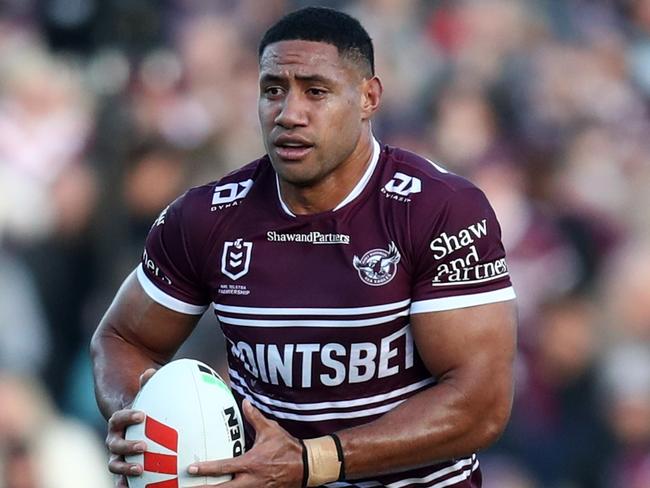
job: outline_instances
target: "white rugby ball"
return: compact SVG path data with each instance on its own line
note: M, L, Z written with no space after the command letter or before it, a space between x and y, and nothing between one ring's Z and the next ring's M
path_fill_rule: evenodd
M145 468L142 476L127 477L130 488L186 488L208 484L219 484L230 480L231 476L211 477L187 475L187 467L195 462L232 458L244 452L244 433L242 419L238 406L228 386L213 369L201 362L189 359L179 359L169 363L156 372L142 388L134 400L132 408L143 411L146 417L145 422L127 427L125 436L127 440L143 440L147 445L146 453L127 457L127 462L141 464Z

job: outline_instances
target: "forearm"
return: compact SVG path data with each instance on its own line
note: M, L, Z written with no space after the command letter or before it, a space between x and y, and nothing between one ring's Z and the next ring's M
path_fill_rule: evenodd
M355 479L420 467L444 460L465 456L490 445L499 437L505 426L510 413L512 393L505 381L500 391L477 402L451 379L413 396L396 408L374 421L357 427L338 432L345 456L346 479Z
M125 281L98 327L91 341L91 354L94 370L96 399L101 412L108 419L115 411L130 406L140 387L140 375L149 368L157 368L171 359L178 347L190 333L199 317L190 316L173 312L153 302L143 290L132 273Z
M139 390L139 377L147 368L157 368L161 365L139 348L131 344L114 332L104 330L101 326L91 341L91 355L93 362L93 370L95 381L95 392L97 403L102 414L107 420L115 411L129 406Z

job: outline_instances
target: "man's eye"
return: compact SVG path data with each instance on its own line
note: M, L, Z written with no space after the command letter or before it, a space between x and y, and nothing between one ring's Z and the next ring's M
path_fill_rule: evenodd
M320 97L324 96L327 92L325 89L317 88L310 88L308 91L309 94L316 97Z
M273 87L269 87L265 88L264 92L266 96L276 97L282 94L282 88L275 86Z

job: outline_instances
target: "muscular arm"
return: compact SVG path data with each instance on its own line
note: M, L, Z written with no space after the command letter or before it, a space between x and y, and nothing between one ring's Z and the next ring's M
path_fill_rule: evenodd
M156 303L144 292L133 272L124 282L107 312L103 318L91 341L91 352L94 368L96 398L102 414L108 419L113 413L130 405L139 389L139 377L147 368L157 368L169 361L178 348L192 331L199 317L175 312Z
M345 456L347 478L352 479L392 472L429 464L435 461L464 456L490 445L500 436L509 417L513 392L513 360L515 352L516 321L514 302L499 303L442 312L411 315L411 326L418 352L431 373L440 380L436 385L410 398L398 407L373 422L339 432Z
M350 480L406 470L470 454L493 443L503 431L510 413L513 393L513 362L515 351L515 307L512 301L442 312L411 315L411 326L418 351L428 369L438 380L437 384L411 397L398 407L369 423L337 432L344 450L346 479ZM267 419L251 405L244 402L244 414L257 433L253 448L242 456L229 460L201 462L190 465L189 472L194 475L210 475L235 474L235 481L224 484L224 488L250 488L262 486L295 487L301 484L303 469L300 444L275 422Z

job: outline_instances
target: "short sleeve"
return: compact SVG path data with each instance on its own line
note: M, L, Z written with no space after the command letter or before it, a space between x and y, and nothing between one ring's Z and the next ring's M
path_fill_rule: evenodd
M209 299L194 263L197 258L196 253L192 246L200 243L193 243L186 229L190 226L183 220L183 207L185 197L181 197L163 210L153 224L147 237L141 263L136 270L137 277L145 292L156 302L172 310L185 314L200 315L208 308Z
M474 306L514 299L515 294L510 281L504 248L501 241L501 230L495 214L483 193L474 186L454 191L441 209L432 226L423 230L419 240L421 247L416 253L419 261L416 266L411 313L433 312Z

